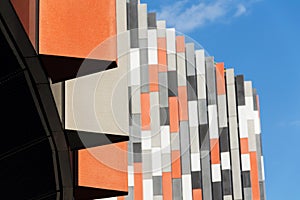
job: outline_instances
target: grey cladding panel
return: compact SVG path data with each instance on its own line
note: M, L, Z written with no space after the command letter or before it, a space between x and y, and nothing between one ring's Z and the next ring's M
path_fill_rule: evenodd
M153 28L153 29L157 28L156 19L156 13L152 12L154 13L148 13L148 28Z
M242 75L237 75L235 79L236 83L236 88L237 98L237 102L238 106L245 105L245 97L244 80L244 76Z
M232 195L232 185L231 170L222 170L222 177L223 191L223 195Z

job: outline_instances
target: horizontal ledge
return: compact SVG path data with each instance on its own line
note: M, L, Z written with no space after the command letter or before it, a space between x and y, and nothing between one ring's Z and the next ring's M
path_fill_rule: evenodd
M127 141L129 140L129 136L119 135L117 135L102 133L88 132L84 131L70 130L66 129L65 131L68 141L71 150L77 150L95 147L105 145L121 142Z
M74 198L77 200L85 200L96 199L113 197L122 196L128 195L128 192L121 191L115 190L101 189L88 187L78 186L74 188Z
M53 55L39 54L39 57L45 70L47 74L51 79L52 83L56 83L92 74L116 68L118 64L114 61L102 60L86 58L69 57Z

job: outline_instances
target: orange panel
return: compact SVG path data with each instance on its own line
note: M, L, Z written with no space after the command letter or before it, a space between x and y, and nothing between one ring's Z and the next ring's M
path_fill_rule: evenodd
M216 70L217 86L217 91L218 95L222 95L226 93L225 90L225 86L224 69L224 63L217 63L216 66Z
M178 53L183 52L185 52L185 37L183 36L177 36L176 39L176 50Z
M193 189L193 200L202 200L202 190L200 189Z
M154 92L159 91L158 78L158 66L156 65L149 65L149 88L150 92Z
M162 182L163 198L164 200L168 200L172 199L172 181L171 172L163 172L162 177Z
M97 188L101 188L115 190L124 191L128 191L127 170L127 142L120 143L91 148L78 151L78 185L83 186Z
M186 86L179 86L178 89L179 105L179 115L180 121L188 120L188 111L187 94L187 90Z
M170 126L170 130L171 134L173 132L179 132L179 120L178 111L179 113L178 106L178 102L177 97L170 97L169 100L169 110Z
M36 21L36 0L11 0L11 2L23 26L26 32L30 39L30 40L34 47L36 46Z
M143 198L143 186L142 169L142 163L134 163L134 199L137 200L142 200Z
M240 140L240 144L241 154L248 154L249 153L248 142L248 138L241 138Z
M252 192L252 198L256 200L256 199L259 200L260 198L260 190L259 186L258 171L257 159L256 152L250 152L251 172L250 170L251 176Z
M159 68L159 72L167 72L167 60L166 43L166 38L158 38L158 60Z
M151 121L150 114L150 97L149 93L144 93L142 94L141 95L141 116L142 126L142 130L150 130L150 125Z
M175 150L171 152L172 162L172 178L181 178L181 167L180 152L179 150Z
M40 45L39 43L40 53L45 54L64 55L66 56L81 57L85 58L97 47L96 53L88 57L109 60L116 60L116 1L108 0L75 0L42 0L40 3ZM112 38L108 41L105 41L109 38ZM104 44L100 47L98 46Z
M125 200L125 197L123 196L119 197L117 197L117 200Z
M217 139L210 139L211 156L211 163L214 164L220 164L220 155L219 144L219 140Z

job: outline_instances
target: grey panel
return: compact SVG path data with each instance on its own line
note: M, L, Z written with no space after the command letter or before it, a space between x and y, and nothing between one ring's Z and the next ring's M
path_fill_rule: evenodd
M207 121L207 111L208 113L207 108L206 99L202 99L198 100L198 115L199 123L201 124L205 124L209 123Z
M162 164L163 172L171 172L171 162L172 164L171 158L171 154L169 153L166 153L162 154Z
M162 195L162 177L160 176L153 176L153 193L154 197L156 195Z
M148 13L148 28L155 28L153 29L157 28L156 19L156 13L154 12L152 13Z
M132 119L131 118L132 122L132 126L130 127L131 129L130 136L130 140L132 141L134 140L136 142L141 141L141 129L140 125L141 121L140 114L135 114L131 115Z
M142 162L142 156L141 143L133 143L133 149L134 157L134 161L135 163L140 162Z
M161 107L160 110L160 125L162 126L166 125L170 125L169 116L169 108L167 107Z
M147 39L141 39L139 40L140 50L140 65L141 83L141 92L145 93L149 92L149 79L148 62L148 51L147 47L148 43Z
M222 179L223 193L224 197L226 195L232 195L232 185L231 170L222 170Z
M188 100L189 101L197 100L197 77L195 76L187 76L187 90L188 96L187 94Z
M222 186L221 182L214 182L212 183L213 191L213 199L216 200L223 200L222 190Z
M206 200L212 200L212 194L211 181L210 160L209 151L203 151L201 152L202 176L203 194L203 199Z
M186 121L181 121L180 124L180 141L181 155L182 163L181 161L182 169L182 174L190 174L191 169L190 164L190 146L189 142L190 140L189 135L189 131L188 122Z
M180 150L180 146L179 133L172 133L171 136L171 149L174 150Z
M265 200L266 198L265 190L265 186L264 182L259 182L260 192L260 196L261 200Z
M250 171L242 171L242 180L243 188L251 187L251 180Z
M192 189L201 189L202 187L202 178L201 171L195 171L191 173L192 183Z
M128 163L129 167L131 165L133 165L133 146L131 145L133 145L131 141L129 139L128 144Z
M200 145L201 151L209 151L210 149L210 140L209 135L208 124L203 124L199 126L200 136Z
M228 127L223 127L225 128L219 128L220 136L220 151L223 152L229 152L230 150L229 142Z
M213 57L206 57L205 59L206 75L207 93L207 97L208 105L212 105L216 104L217 100L216 99L216 84L215 86L216 81L215 72L214 61Z
M195 57L194 52L194 45L193 43L189 43L187 44L186 45L186 62L187 72L187 76L192 76L196 75Z
M159 73L159 98L160 106L163 107L168 107L168 77L167 72L162 72L164 73Z
M177 77L177 72L175 71L169 71L167 72L168 74L168 93L169 97L178 96L178 92Z
M181 179L172 179L172 192L173 200L182 200L182 186Z
M244 76L242 75L237 75L235 79L236 83L236 87L237 101L238 106L245 105L245 96L244 81Z
M128 187L128 195L124 198L127 200L134 200L134 187Z
M251 188L244 188L244 200L252 200L252 192Z
M142 154L142 161L143 175L143 179L151 179L152 177L152 154L151 150L146 150L148 151L143 151Z
M257 101L256 100L257 92L255 88L253 88L253 107L256 112L258 109Z

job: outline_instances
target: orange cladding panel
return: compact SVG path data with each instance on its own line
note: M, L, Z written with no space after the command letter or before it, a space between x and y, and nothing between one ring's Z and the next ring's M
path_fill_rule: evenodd
M170 97L169 100L169 110L170 126L170 130L171 134L173 132L179 132L179 118L178 111L179 113L178 106L178 102L177 97Z
M88 57L108 60L116 60L116 41L115 36L113 39L107 40L109 38L116 35L116 1L108 0L46 0L42 0L40 3L40 30L39 41L40 53L47 54L81 57L85 58L97 47L97 52ZM100 43L103 46L99 47Z
M257 159L256 152L250 152L251 171L251 176L252 192L252 198L256 200L259 200L260 198L260 191L258 175L258 170Z
M91 148L78 151L78 185L88 187L109 189L111 190L128 191L127 156L127 142L120 143Z
M202 200L202 190L200 189L193 189L193 200Z
M179 115L180 121L183 121L188 120L188 111L187 94L187 90L186 86L179 86L178 89L179 105Z
M159 68L159 72L167 72L167 60L166 43L166 38L159 38L157 39L158 43L158 50L157 48L158 52L158 60Z
M141 116L142 126L142 130L150 130L150 125L151 121L150 114L150 97L149 93L144 93L142 94L141 95Z
M217 139L212 139L210 140L211 154L211 163L214 164L220 164L220 155L219 144L219 140Z
M162 177L163 186L162 184L163 194L163 198L164 200L168 200L172 199L172 181L171 172L163 172Z
M225 90L225 86L224 69L224 63L217 63L216 66L216 70L217 86L217 91L218 95L222 95L226 93Z
M181 167L180 152L179 150L175 150L171 152L172 162L172 178L181 178Z
M134 199L137 200L142 200L143 198L143 185L142 168L142 163L134 163Z
M159 91L158 78L158 66L156 65L149 65L149 88L150 92L155 92Z
M249 153L248 142L248 138L241 138L240 141L241 154L248 154Z
M185 40L184 36L177 36L176 39L176 50L178 53L183 52L185 52Z

